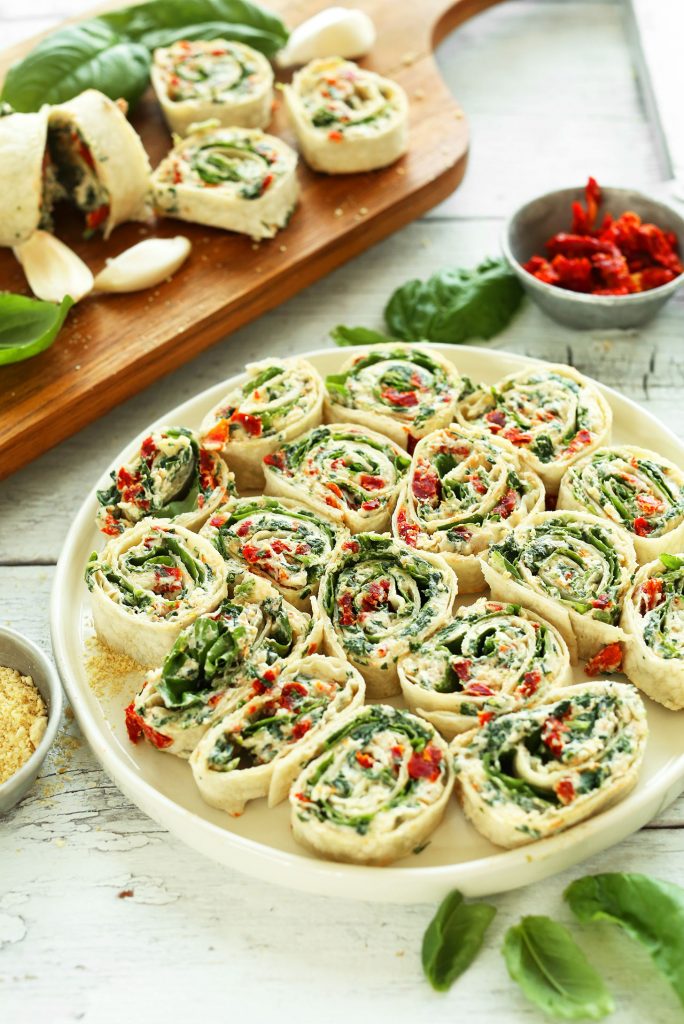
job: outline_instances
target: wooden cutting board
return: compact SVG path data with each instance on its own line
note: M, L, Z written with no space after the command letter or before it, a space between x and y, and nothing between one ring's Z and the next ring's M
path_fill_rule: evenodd
M86 298L72 310L53 348L28 361L0 368L0 479L6 476L239 327L277 305L322 276L416 218L450 194L464 176L469 132L462 110L446 88L433 59L433 48L448 31L498 0L355 0L355 5L368 11L378 30L377 46L363 64L400 82L410 100L410 152L396 164L381 171L350 176L329 176L313 173L300 161L301 201L289 225L273 239L256 245L246 237L168 219L147 228L137 223L118 226L109 241L81 239L82 221L68 210L57 221L56 233L98 273L106 260L145 237L186 234L194 244L190 258L172 280L150 290L127 295ZM131 117L155 167L171 143L154 95L149 89ZM291 28L327 5L324 0L267 0ZM10 249L0 250L0 289L29 294L25 278ZM37 42L36 37L0 55L0 75ZM280 103L269 131L296 145Z

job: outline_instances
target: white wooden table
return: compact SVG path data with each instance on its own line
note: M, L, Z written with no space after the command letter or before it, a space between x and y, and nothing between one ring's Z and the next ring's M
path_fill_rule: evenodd
M642 832L571 872L533 888L494 898L499 911L480 959L446 996L434 994L421 977L420 942L434 907L354 904L341 891L322 899L255 882L196 855L137 810L106 777L71 720L31 796L0 824L0 1020L103 1023L208 1020L340 1021L531 1022L542 1019L509 981L499 951L505 929L528 911L570 920L560 898L566 884L581 873L613 869L643 871L684 885L684 799ZM654 185L662 177L634 78L619 3L566 0L513 0L476 18L443 44L439 57L444 74L471 119L473 139L469 171L462 188L436 211L212 349L0 485L0 587L3 620L49 648L48 603L53 568L65 533L86 489L125 442L163 411L239 369L247 358L290 354L326 344L327 329L336 322L379 326L382 307L394 285L448 263L467 265L495 252L502 216L525 196L593 175L606 184ZM494 344L527 354L569 362L640 401L684 437L684 360L681 353L684 295L642 333L585 336L557 327L529 306ZM681 1019L681 1007L641 950L609 928L578 932L616 995L619 1021L661 1024ZM88 0L1 0L0 44L7 45L88 7Z

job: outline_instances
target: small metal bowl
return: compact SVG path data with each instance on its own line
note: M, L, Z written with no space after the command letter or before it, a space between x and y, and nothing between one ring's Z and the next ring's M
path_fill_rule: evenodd
M25 764L13 775L0 785L0 815L6 813L24 797L34 783L58 730L62 713L63 701L61 684L56 670L51 661L36 644L12 629L0 626L0 665L18 670L21 674L31 676L46 705L48 717L46 730L37 748Z
M584 200L584 188L568 188L548 193L521 206L504 225L501 242L504 254L528 295L554 320L577 329L604 329L637 327L650 320L684 282L683 274L666 284L648 291L621 296L599 296L572 291L540 281L522 267L535 254L544 254L546 241L559 231L569 231L572 201ZM634 211L646 222L651 222L664 229L674 231L678 237L680 253L684 253L684 219L671 207L638 191L616 188L602 188L602 199L599 216L608 211L616 217L626 210Z

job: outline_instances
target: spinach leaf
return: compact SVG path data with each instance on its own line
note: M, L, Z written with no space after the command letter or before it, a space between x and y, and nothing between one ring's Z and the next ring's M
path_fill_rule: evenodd
M68 26L43 40L23 59L11 67L7 74L2 91L2 99L19 112L36 111L45 103L55 104L68 100L88 88L94 88L115 99L123 96L132 106L145 89L148 81L150 58L147 48L121 36L101 19L95 19L72 26Z
M510 928L505 937L503 953L510 976L520 987L528 999L549 1015L568 1020L587 1018L599 1020L614 1010L614 1003L601 978L588 961L585 955L565 927L544 916L526 916L517 926Z
M0 365L10 364L30 358L50 347L62 326L73 301L70 296L65 296L59 305L9 293L0 293Z
M331 337L335 344L342 347L349 346L356 346L376 344L391 344L395 339L374 330L362 327L349 327L342 325L338 325L330 331Z
M495 907L484 903L465 904L461 893L456 890L449 894L443 901L425 933L422 946L422 961L424 973L436 991L446 991L471 963L481 947L485 933L496 913Z
M407 341L426 340L453 344L463 343L475 338L489 339L505 328L520 305L524 290L503 259L488 259L472 270L449 268L436 272L427 281L411 280L396 290L385 307L384 316L388 329L394 336Z
M672 985L680 1000L684 1005L684 889L675 885L657 880L641 874L619 873L606 873L581 878L570 884L564 895L574 914L583 922L606 920L618 925L647 948L657 967Z

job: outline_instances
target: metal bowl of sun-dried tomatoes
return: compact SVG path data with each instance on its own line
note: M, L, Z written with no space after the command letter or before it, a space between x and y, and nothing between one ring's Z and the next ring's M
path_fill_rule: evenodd
M601 188L592 177L585 188L569 188L548 193L521 206L505 224L502 240L504 253L528 294L546 313L558 322L580 329L636 327L651 319L684 281L684 219L667 204L637 191L617 188Z

